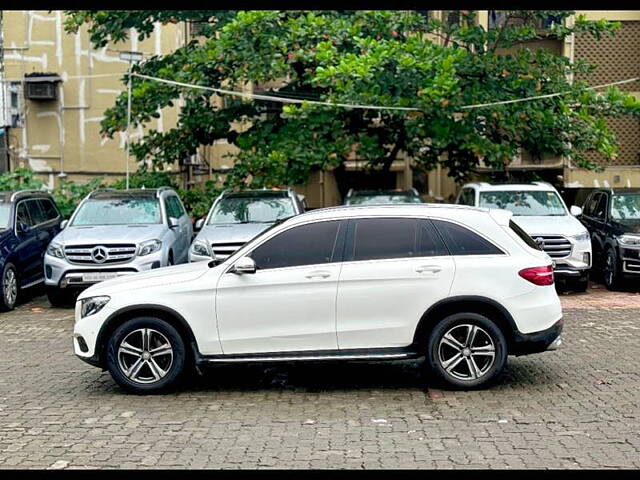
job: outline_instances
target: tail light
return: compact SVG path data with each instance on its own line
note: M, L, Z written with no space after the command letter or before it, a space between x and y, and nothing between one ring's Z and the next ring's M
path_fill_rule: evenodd
M548 266L525 268L517 273L523 278L536 285L543 286L553 285L554 283L553 267L550 265L546 265Z

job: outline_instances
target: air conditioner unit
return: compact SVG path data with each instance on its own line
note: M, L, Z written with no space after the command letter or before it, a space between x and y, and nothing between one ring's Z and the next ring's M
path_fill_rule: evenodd
M33 74L25 75L25 98L32 100L56 100L58 97L58 83L61 82L61 78L57 74L41 73L35 73Z

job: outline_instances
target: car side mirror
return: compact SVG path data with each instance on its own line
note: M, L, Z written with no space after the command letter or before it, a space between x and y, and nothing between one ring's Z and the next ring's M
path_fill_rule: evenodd
M231 271L232 273L241 274L252 274L256 272L256 265L253 259L245 256L240 258L234 265Z
M27 233L29 231L29 227L26 223L22 222L18 222L17 225L17 232L21 234Z
M63 229L68 225L68 220L67 219L63 220L60 224L60 228Z
M204 220L205 219L201 218L197 220L195 224L195 230L201 230L204 224Z
M574 216L580 216L583 212L582 208L574 205L570 207L570 213Z
M173 228L177 228L179 225L179 220L173 217L169 217L168 222L169 227L173 229Z

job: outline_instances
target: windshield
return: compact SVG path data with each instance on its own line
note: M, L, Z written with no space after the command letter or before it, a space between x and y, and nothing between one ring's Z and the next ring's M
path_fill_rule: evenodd
M11 207L9 203L0 203L0 229L10 228L11 224L11 220L10 215L11 211Z
M361 205L384 204L413 203L423 203L419 197L404 195L373 195L369 196L361 195L348 198L345 205Z
M513 216L562 216L566 215L566 210L556 192L550 191L491 191L480 193L480 207L503 209L513 212Z
M72 226L122 225L127 224L157 224L161 223L161 217L158 199L152 198L119 198L117 199L112 199L90 200L82 204L74 218Z
M613 195L611 207L611 217L617 220L640 219L640 194L624 194L622 195Z
M215 206L208 224L262 223L271 223L277 220L295 215L293 201L289 198L276 198L239 197L235 198L227 198L223 199Z

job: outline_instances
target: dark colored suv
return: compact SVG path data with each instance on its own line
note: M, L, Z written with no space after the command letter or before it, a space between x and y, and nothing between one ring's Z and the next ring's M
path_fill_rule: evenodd
M52 197L47 193L39 191L18 191L14 192L0 192L0 269L2 276L0 287L0 311L13 310L21 290L44 281L43 259L50 240L60 231L61 215Z
M597 189L590 193L583 206L583 212L579 219L589 231L592 239L594 264L603 274L605 284L608 289L614 290L620 287L625 279L640 278L640 189L608 189Z

